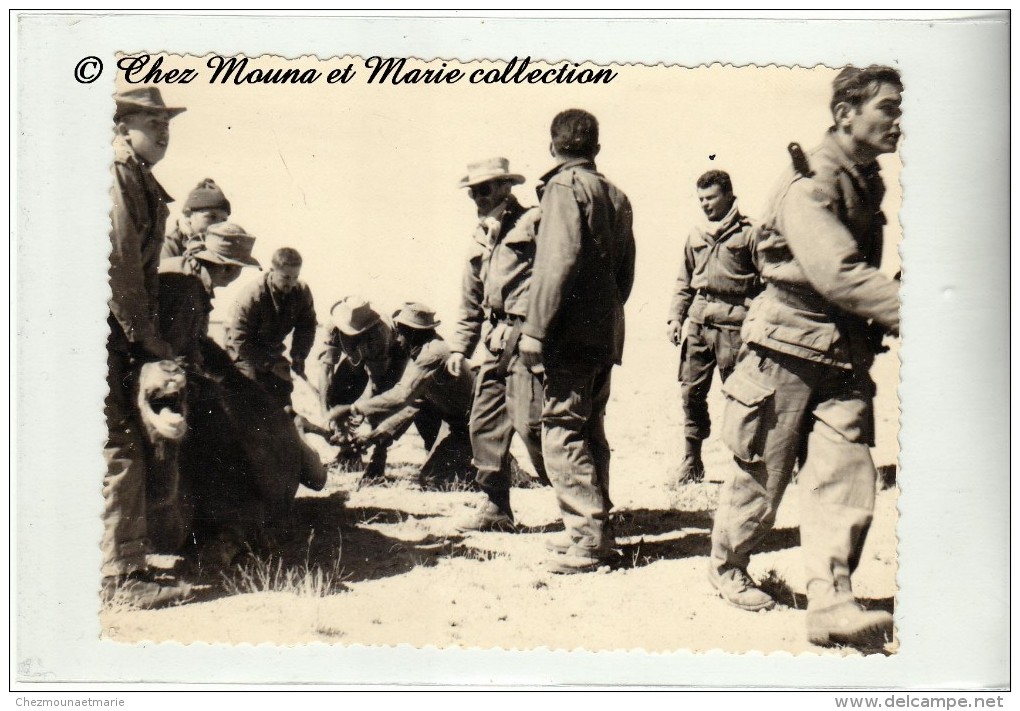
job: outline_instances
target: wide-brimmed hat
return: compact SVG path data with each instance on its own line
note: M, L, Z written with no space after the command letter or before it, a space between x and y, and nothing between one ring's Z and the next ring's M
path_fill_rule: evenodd
M115 96L117 115L125 115L138 112L166 114L169 119L187 110L183 107L168 107L163 100L159 88L150 86L127 89L119 92Z
M380 315L371 307L370 303L360 296L352 295L338 301L330 308L330 314L333 325L345 335L353 336L362 333L378 323L381 319Z
M416 302L406 302L400 310L394 314L394 322L418 330L430 330L434 329L441 324L441 321L435 319L435 313L429 306Z
M492 180L501 179L507 180L514 184L520 184L526 181L522 175L509 172L509 160L502 157L496 157L468 164L468 174L458 182L458 187L465 188Z
M195 253L195 258L218 264L227 264L241 266L253 266L261 269L260 263L252 257L252 251L256 238L245 231L241 226L227 222L221 222L210 226L207 231L200 251Z

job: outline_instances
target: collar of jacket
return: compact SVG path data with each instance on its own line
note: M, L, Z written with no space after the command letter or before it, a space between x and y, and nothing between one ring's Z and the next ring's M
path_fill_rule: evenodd
M114 155L114 161L137 169L148 187L159 196L159 200L165 204L174 202L174 198L170 196L152 174L151 167L141 161L128 141L122 135L116 135L113 141Z
M535 190L540 201L543 196L545 187L549 180L555 175L566 170L577 167L584 167L594 172L596 168L594 160L590 158L572 158L558 164L541 176Z
M728 213L718 222L706 221L706 234L714 240L720 240L732 233L735 227L738 227L746 220L739 210L735 199Z
M874 160L866 164L857 164L852 159L843 149L835 137L835 129L828 129L822 144L823 150L829 152L840 168L848 173L859 182L866 185L871 183L878 176L879 170L878 162Z

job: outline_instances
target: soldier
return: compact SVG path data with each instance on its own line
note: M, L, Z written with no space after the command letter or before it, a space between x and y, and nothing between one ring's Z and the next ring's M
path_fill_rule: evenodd
M399 381L385 392L332 408L328 413L329 420L340 421L351 416L365 416L378 423L365 441L385 447L404 433L413 422L421 435L429 455L420 472L421 485L428 486L450 478L451 472L468 474L470 469L471 447L468 424L475 378L470 368L461 368L455 376L447 369L451 353L448 344L434 331L440 324L430 307L408 301L394 317L396 340L408 357Z
M243 267L262 267L251 254L255 239L240 226L230 223L220 223L209 228L206 239L181 256L162 259L159 266L160 280L160 295L161 331L174 348L176 353L182 356L193 366L201 366L200 345L201 339L208 338L209 320L215 289L232 284L240 275Z
M186 110L166 106L157 87L139 87L117 93L116 100L112 204L111 252L109 273L111 290L108 349L108 395L104 404L109 436L104 448L107 469L103 482L104 508L102 591L106 601L116 597L141 607L155 607L184 599L191 593L189 584L156 580L148 571L145 555L149 552L146 512L146 481L148 464L145 460L142 423L129 386L142 362L173 358L175 354L171 346L160 337L158 323L158 261L171 199L150 171L164 157L169 144L169 120Z
M798 481L802 498L800 527L807 574L807 636L813 644L871 644L892 633L893 619L888 612L865 609L856 602L850 583L872 519L877 474L868 447L873 444L873 384L868 373L883 331L896 334L899 327L897 284L879 272L884 219L880 209L884 189L876 158L896 150L900 134L902 80L893 68L873 66L866 69L846 68L835 79L830 107L835 122L820 147L807 157L792 143L793 167L787 171L763 221L759 255L766 288L753 302L743 327L744 342L736 369L723 387L727 400L722 438L733 452L737 466L723 488L713 527L709 580L727 602L750 611L773 608L775 600L756 587L746 571L750 556L771 527L796 460L801 459Z
M191 248L199 246L204 239L207 230L211 225L226 221L231 213L230 203L221 190L212 179L206 178L189 193L182 211L182 215L173 229L167 234L163 244L161 258L165 260L181 256Z
M475 203L480 222L474 233L471 253L464 271L460 319L450 344L449 373L460 375L465 357L473 353L481 339L483 346L483 360L476 378L470 428L473 459L477 472L476 483L485 496L476 508L457 525L461 531L486 530L512 527L510 453L512 435L515 430L524 443L540 479L547 479L541 449L541 377L531 372L516 356L522 324L527 312L527 297L535 251L535 236L541 211L522 207L510 191L513 185L524 183L524 177L510 172L507 158L494 158L468 165L468 174L459 182Z
M327 332L319 358L321 369L319 395L324 413L339 405L349 405L360 397L370 397L389 390L398 382L403 372L407 357L396 337L395 325L387 318L383 318L363 297L352 295L340 300L332 306L330 311L331 327ZM382 478L385 470L388 443L377 442L363 476L367 480ZM368 420L374 425L380 422L371 416Z
M735 366L740 346L740 328L751 299L760 289L754 254L754 224L738 210L729 174L715 169L705 173L697 181L698 199L708 223L693 228L688 236L684 251L684 259L675 286L669 314L669 337L675 345L681 345L681 328L687 320L687 335L682 345L679 376L685 417L686 449L679 482L699 482L705 477L701 454L702 444L711 431L707 400L716 364L724 382Z
M614 540L608 530L610 449L604 430L605 409L609 398L612 366L621 362L624 339L624 306L633 285L635 252L631 206L626 196L596 170L594 160L599 151L597 118L584 111L573 109L559 113L552 122L550 152L558 164L544 176L540 189L542 218L536 241L536 251L527 315L519 345L522 360L532 369L544 368L544 391L542 445L548 473L555 489L566 531L565 538L551 545L556 552L550 563L551 572L575 573L595 570L610 554Z
M290 371L301 377L305 376L305 361L314 342L317 322L313 299L310 289L298 279L302 264L302 257L295 249L284 247L274 253L270 270L238 297L226 334L226 349L244 375L260 383L285 409L290 409L293 386ZM284 355L284 339L291 333L290 363Z

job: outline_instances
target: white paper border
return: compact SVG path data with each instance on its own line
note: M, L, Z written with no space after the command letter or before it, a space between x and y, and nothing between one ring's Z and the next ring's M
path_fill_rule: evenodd
M289 682L499 684L595 684L785 687L982 687L1008 684L1009 522L1007 277L1008 273L1008 28L1001 15L972 20L880 21L857 15L840 21L606 19L382 18L58 15L24 15L12 18L12 153L17 161L12 188L12 365L17 369L12 440L12 681ZM105 307L109 148L108 93L73 81L72 69L83 55L109 56L124 49L197 53L381 55L477 59L524 55L603 62L839 65L881 62L900 66L906 76L903 211L904 307L902 459L898 620L901 650L892 657L849 658L702 654L514 652L308 646L300 648L152 645L137 647L98 642L96 575L101 524L81 502L95 496L102 467ZM60 412L67 422L53 423L52 412Z

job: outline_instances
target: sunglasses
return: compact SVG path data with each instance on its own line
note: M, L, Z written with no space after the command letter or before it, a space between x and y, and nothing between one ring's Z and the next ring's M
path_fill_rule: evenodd
M481 184L471 186L468 188L468 192L471 197L478 197L485 198L492 194L499 181L489 181Z

